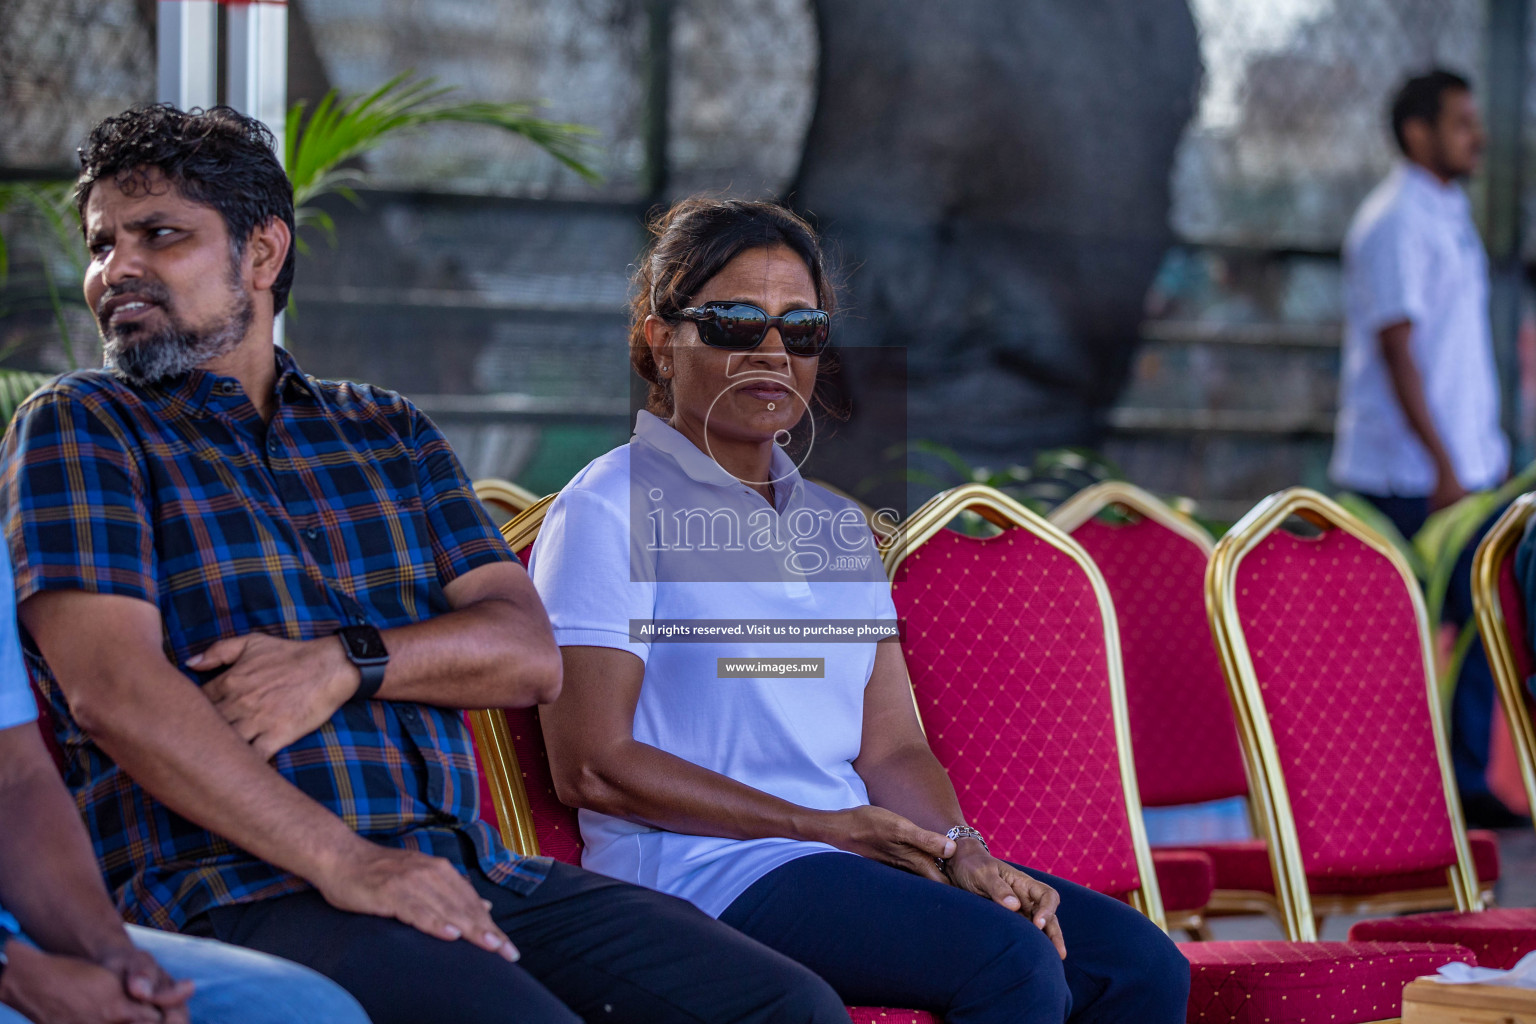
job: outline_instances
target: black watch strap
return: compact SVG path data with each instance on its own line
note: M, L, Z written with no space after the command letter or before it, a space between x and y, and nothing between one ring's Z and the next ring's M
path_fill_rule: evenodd
M389 662L388 652L377 629L368 625L355 625L341 628L337 633L347 657L360 671L361 681L351 700L365 700L374 697L382 686Z
M361 681L358 689L352 699L357 700L363 700L370 699L375 696L381 687L387 670L387 665L379 664L358 664L361 675Z

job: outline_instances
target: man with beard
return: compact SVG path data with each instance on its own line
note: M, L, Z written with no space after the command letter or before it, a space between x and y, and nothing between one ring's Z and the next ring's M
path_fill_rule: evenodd
M1405 158L1360 206L1343 246L1345 330L1336 441L1329 472L1333 481L1368 498L1407 539L1418 532L1431 512L1452 505L1469 492L1497 487L1507 474L1509 451L1500 426L1499 391L1490 333L1487 260L1461 183L1477 170L1484 144L1483 128L1468 80L1440 69L1406 81L1390 110L1393 134ZM1468 822L1496 828L1520 822L1490 791L1487 777L1494 684L1480 642L1474 640L1461 670L1453 702L1453 760ZM1472 618L1470 564L1475 537L1456 569L1446 603L1447 619L1460 627Z
M138 922L231 941L309 965L353 992L375 1022L804 1021L847 1020L836 995L816 976L679 901L545 859L513 856L478 815L474 757L458 708L523 706L555 698L561 666L547 619L526 574L484 514L446 440L406 399L378 388L308 378L272 338L293 278L293 194L262 125L225 108L189 114L161 104L105 119L82 148L77 198L91 260L84 291L106 342L108 369L65 374L23 405L0 453L0 511L16 565L16 588L31 673L51 704L79 803L118 906Z

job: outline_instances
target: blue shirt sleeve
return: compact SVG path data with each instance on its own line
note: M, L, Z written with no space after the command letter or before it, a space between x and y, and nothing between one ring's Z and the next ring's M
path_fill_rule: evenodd
M0 552L0 729L10 728L35 721L37 716L36 705L23 662L15 611L16 603L13 575L9 559Z

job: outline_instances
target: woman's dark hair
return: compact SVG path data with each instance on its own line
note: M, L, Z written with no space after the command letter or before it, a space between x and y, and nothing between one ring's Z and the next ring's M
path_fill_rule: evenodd
M108 177L129 195L150 188L147 171L157 168L182 198L216 209L225 223L236 260L243 255L251 231L277 216L295 232L293 189L275 153L273 135L263 123L224 106L186 112L168 104L141 105L100 121L79 151L80 170L75 189L75 201L84 227L85 208L94 184ZM295 247L292 243L272 289L274 314L284 309L294 276Z
M680 201L652 218L648 224L651 239L636 268L631 302L630 359L635 372L649 384L647 411L670 417L673 403L670 380L661 377L645 338L644 323L650 314L677 323L679 311L690 306L697 291L741 253L750 249L785 245L801 257L811 274L819 308L834 313L836 300L819 240L807 222L784 206L770 202L694 197Z
M1449 91L1471 91L1470 81L1464 76L1442 69L1435 69L1425 74L1409 78L1395 95L1391 109L1391 124L1395 139L1401 151L1407 155L1407 146L1404 127L1409 120L1420 119L1433 126L1438 122L1442 109L1444 94Z

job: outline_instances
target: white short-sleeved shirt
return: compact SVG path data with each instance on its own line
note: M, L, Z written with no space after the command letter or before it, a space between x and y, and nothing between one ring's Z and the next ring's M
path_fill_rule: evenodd
M13 574L9 558L0 554L0 730L36 721L37 708L26 670L23 663L15 612L15 592Z
M1464 488L1483 489L1499 484L1508 469L1508 445L1500 426L1498 383L1489 327L1487 259L1462 188L1443 183L1422 168L1405 161L1368 196L1351 225L1343 249L1345 331L1339 407L1330 477L1342 486L1374 494L1413 497L1431 494L1437 481L1433 461L1407 421L1394 392L1380 349L1379 331L1397 322L1411 321L1410 350L1422 377L1428 407Z
M801 806L832 811L868 804L867 790L851 764L860 751L864 692L874 664L875 642L768 642L746 638L704 642L636 641L631 621L710 620L760 624L771 621L897 621L888 585L865 518L852 503L800 478L791 460L776 447L772 464L779 512L664 421L641 411L632 441L590 463L551 504L528 565L561 646L599 646L631 651L645 667L633 725L633 738ZM673 833L582 809L583 867L685 898L715 917L758 878L790 860L834 847L784 838L741 840ZM719 678L719 658L825 658L825 678ZM774 537L789 541L775 550Z

